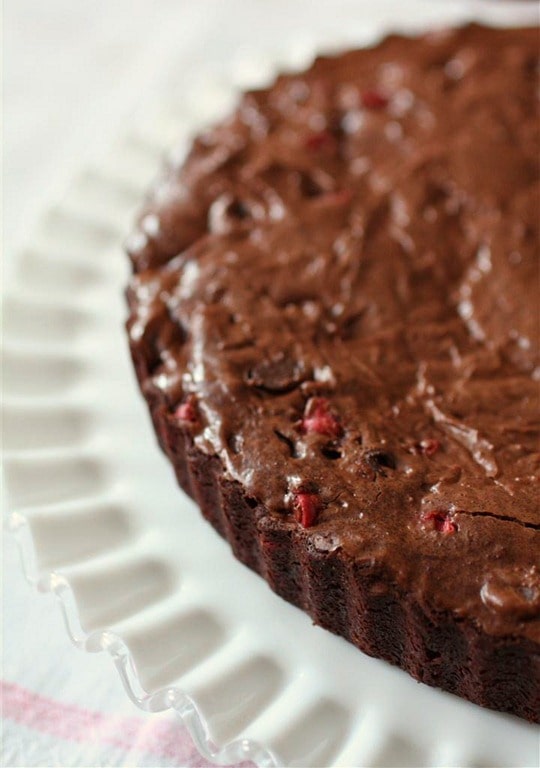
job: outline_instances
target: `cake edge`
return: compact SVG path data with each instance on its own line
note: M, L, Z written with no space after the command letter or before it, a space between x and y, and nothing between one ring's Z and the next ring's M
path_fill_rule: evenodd
M226 477L225 468L218 456L205 453L195 446L190 428L173 417L161 391L151 384L148 363L140 347L130 342L130 351L140 389L147 403L159 444L173 466L179 486L197 503L203 516L229 544L236 558L261 576L276 594L306 612L316 624L346 639L366 654L389 662L405 671L418 681L457 695L483 707L515 715L531 722L540 723L540 649L530 639L487 635L472 622L445 612L427 613L424 607L402 592L373 557L358 562L339 549L320 551L310 543L304 530L270 513L261 500L249 498L240 482ZM126 295L131 314L127 321L128 331L137 300L128 288Z

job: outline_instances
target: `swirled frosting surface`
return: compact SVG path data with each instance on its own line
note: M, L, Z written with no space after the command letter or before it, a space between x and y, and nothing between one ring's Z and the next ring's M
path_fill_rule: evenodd
M281 76L269 89L245 94L232 117L197 138L183 166L170 165L152 192L128 243L133 263L131 343L143 347L149 365L146 385L158 393L174 417L188 422L198 448L221 457L227 475L241 483L248 494L324 550L341 548L353 558L380 561L400 587L413 591L427 611L447 610L473 620L487 632L540 638L539 388L538 235L539 210L538 29L498 30L472 25L412 39L391 35L374 48L318 59L305 74Z

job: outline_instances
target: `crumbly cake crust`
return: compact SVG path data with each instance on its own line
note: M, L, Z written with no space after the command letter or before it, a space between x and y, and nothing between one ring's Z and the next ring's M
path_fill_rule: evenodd
M281 76L271 88L246 94L230 118L198 138L183 167L170 166L150 195L127 246L135 270L128 289L130 346L141 389L149 404L158 437L182 485L243 562L261 574L278 594L309 612L316 622L347 638L365 652L397 664L417 678L483 705L540 720L540 516L538 506L538 176L539 136L535 108L538 48L537 29L497 30L471 25L414 39L393 35L374 48L318 59L305 74Z

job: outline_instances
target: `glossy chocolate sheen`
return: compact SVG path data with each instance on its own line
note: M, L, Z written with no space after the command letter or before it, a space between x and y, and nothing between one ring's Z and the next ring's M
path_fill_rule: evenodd
M237 482L252 505L257 535L269 526L291 534L313 552L336 553L357 563L377 563L383 583L408 596L426 616L445 614L491 637L526 644L530 670L539 676L540 629L539 394L538 221L539 210L538 29L491 29L472 25L411 39L394 34L375 47L317 60L305 74L280 76L270 89L245 94L233 116L196 139L184 166L170 165L152 192L127 245L135 272L128 289L130 344L144 394L166 420L166 448L174 461L169 428L175 424L198 452L217 459L226 479Z

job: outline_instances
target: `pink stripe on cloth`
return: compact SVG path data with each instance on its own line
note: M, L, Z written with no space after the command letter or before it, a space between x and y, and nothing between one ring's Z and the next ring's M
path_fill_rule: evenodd
M3 717L58 739L83 743L101 743L129 752L135 749L142 753L148 753L175 761L179 765L190 765L205 768L216 765L203 760L196 750L189 735L179 722L167 723L157 720L152 725L148 719L124 717L85 709L40 695L16 684L0 680L0 698L2 702Z

